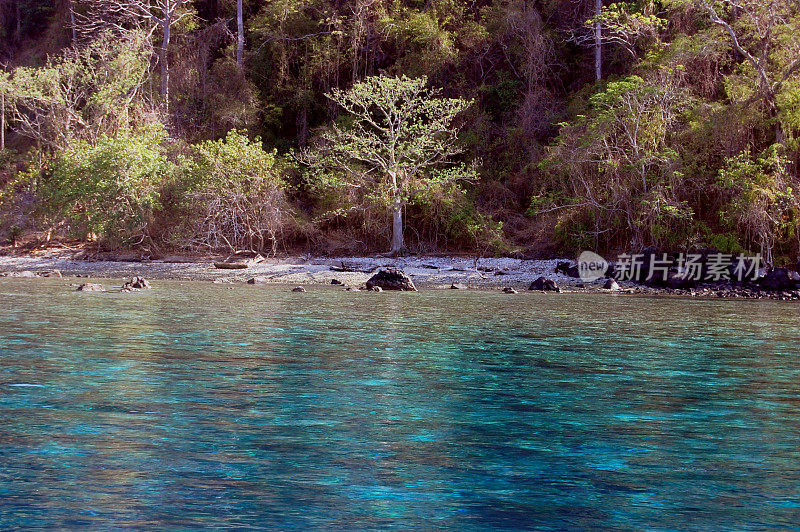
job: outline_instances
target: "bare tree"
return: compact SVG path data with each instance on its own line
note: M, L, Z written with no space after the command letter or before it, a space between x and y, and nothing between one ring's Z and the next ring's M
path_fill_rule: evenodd
M83 31L91 33L110 29L123 30L133 25L146 25L148 35L152 35L158 28L162 31L162 38L158 53L159 62L161 73L161 93L166 105L169 106L169 50L172 26L176 24L191 12L182 9L187 0L83 0L87 7L87 14L80 16L79 25Z

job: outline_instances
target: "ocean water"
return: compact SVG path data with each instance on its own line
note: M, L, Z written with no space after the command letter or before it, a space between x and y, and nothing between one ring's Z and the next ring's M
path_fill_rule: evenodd
M454 291L407 293L351 293L313 286L305 295L287 292L289 288L157 281L153 290L130 294L73 292L65 280L0 279L0 528L118 529L234 527L296 529L498 530L599 528L668 530L797 529L800 518L800 308L792 302L661 299L610 295L485 293Z

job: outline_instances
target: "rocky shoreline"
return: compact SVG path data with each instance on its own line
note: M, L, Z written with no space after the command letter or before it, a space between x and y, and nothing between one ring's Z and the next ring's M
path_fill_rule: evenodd
M605 278L586 283L565 268L565 260L536 260L509 258L484 258L421 256L393 258L385 257L347 257L325 258L305 256L263 259L243 267L233 269L217 268L214 257L167 257L159 259L113 257L119 260L88 260L68 254L50 254L46 256L26 255L0 256L0 277L58 277L84 279L116 279L137 277L160 280L184 280L235 283L291 285L335 285L343 289L366 288L369 280L377 272L391 268L401 270L421 289L465 289L499 291L514 293L530 291L547 292L590 292L639 295L706 298L800 300L800 292L797 288L774 290L766 290L757 285L738 285L730 283L707 283L688 288L661 287L626 281L616 282Z

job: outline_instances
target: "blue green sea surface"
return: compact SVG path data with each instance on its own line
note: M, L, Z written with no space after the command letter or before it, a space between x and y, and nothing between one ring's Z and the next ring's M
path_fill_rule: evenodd
M152 290L135 293L76 293L66 280L0 279L0 528L131 529L274 528L304 530L432 530L598 529L667 530L798 529L800 516L800 308L791 302L668 299L610 295L429 291L414 293L351 293L320 286L300 295L278 287L156 281Z

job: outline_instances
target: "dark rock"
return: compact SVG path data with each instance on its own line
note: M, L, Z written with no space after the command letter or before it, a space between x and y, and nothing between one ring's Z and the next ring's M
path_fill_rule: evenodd
M345 289L345 291L359 291L361 290L357 287L347 286Z
M505 293L508 294L517 294L518 292L517 290L511 287L505 287L501 290Z
M330 283L332 285L343 285L343 283L337 279L332 279Z
M306 292L306 290L305 288L301 286L298 286L294 288L293 287L292 292L302 293Z
M368 290L375 292L381 292L384 290L379 286L373 286Z
M620 290L620 286L619 285L616 281L615 279L607 279L603 286L604 289L611 290Z
M671 289L687 289L694 288L698 282L693 278L684 274L676 274L670 273L666 282L666 286Z
M528 290L551 291L560 292L560 289L556 282L552 280L540 277L535 280L529 285Z
M494 272L495 277L496 276L508 275L508 273L509 273L507 269L501 269Z
M728 268L728 277L733 284L750 284L756 281L759 273L756 270L756 265L752 259L748 258L738 259L734 258L734 259ZM707 274L708 270L707 262L704 262L702 274L704 279ZM707 256L703 259L707 261Z
M773 268L759 281L762 288L769 291L776 291L793 290L797 288L797 283L792 280L787 269L785 268Z
M247 280L246 283L249 284L255 285L256 284L265 284L269 282L269 278L262 276L257 276Z
M555 269L555 273L561 273L570 277L575 278L579 278L580 276L579 269L577 265L573 265L569 262L559 262Z
M97 292L101 292L105 290L102 284L92 283L84 283L77 287L76 291Z
M587 286L583 283L577 283L575 286L576 288L585 289L586 287Z
M458 283L453 283L452 285L451 283L450 289L459 290L465 290L469 288L466 285Z
M368 290L374 286L378 286L385 290L408 291L418 291L411 280L402 270L391 268L380 270L367 281L366 286Z
M134 290L147 289L151 288L151 287L148 281L142 277L132 277L131 281L125 283L122 288L124 290Z

